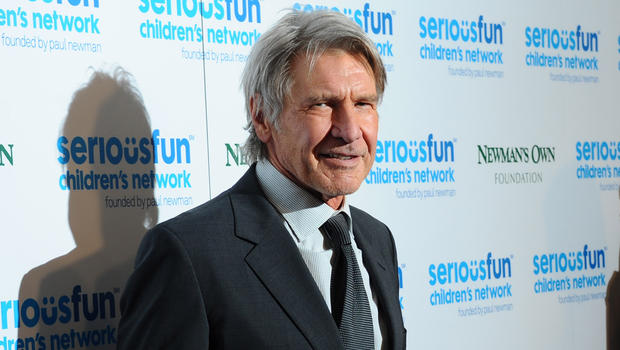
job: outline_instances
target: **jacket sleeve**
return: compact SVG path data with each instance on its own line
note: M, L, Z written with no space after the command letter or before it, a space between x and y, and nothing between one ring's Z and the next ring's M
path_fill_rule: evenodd
M127 283L121 299L121 318L118 330L118 349L209 349L209 326L201 293L190 258L178 236L163 226L158 226L147 233L141 244L136 258L135 269Z

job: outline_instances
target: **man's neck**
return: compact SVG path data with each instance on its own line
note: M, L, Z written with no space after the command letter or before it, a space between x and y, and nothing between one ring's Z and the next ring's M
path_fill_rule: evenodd
M344 195L340 195L340 196L329 198L324 197L326 196L322 196L322 200L328 205L335 210L337 210L341 209L342 205L343 205L345 196Z

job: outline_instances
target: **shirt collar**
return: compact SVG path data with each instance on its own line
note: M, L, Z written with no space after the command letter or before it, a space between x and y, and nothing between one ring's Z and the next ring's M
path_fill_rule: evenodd
M303 241L311 235L319 232L319 227L323 225L330 217L340 212L344 212L351 228L351 222L349 206L346 202L346 198L340 210L335 210L325 203L314 196L304 189L300 187L280 172L267 160L261 160L257 162L256 171L258 181L267 198L281 214L290 226L294 235L299 242Z

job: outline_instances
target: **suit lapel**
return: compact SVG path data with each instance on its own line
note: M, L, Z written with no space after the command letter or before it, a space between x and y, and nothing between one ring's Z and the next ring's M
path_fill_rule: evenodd
M378 245L373 243L373 233L368 230L368 226L363 222L361 222L363 218L359 215L355 216L355 208L351 208L354 235L356 243L362 251L364 265L369 275L371 286L377 297L379 316L383 321L387 328L384 332L383 342L386 349L396 349L395 340L402 338L401 327L400 305L398 300L394 300L394 295L398 296L398 292L397 287L394 283L394 277L390 274L388 266L392 263L377 249Z
M341 349L338 330L327 306L290 235L284 227L281 218L262 193L256 179L253 166L232 191L230 196L235 218L235 231L238 237L254 243L255 247L250 251L245 260L296 326L315 349Z

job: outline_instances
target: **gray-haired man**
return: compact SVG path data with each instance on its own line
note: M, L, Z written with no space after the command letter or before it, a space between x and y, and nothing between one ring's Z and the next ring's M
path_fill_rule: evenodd
M356 191L372 166L375 154L378 123L377 107L385 86L385 71L374 45L353 21L338 13L318 12L308 13L294 12L285 16L263 35L253 48L244 71L243 82L250 135L245 147L253 165L237 184L211 201L157 226L147 234L138 253L135 272L129 280L121 303L122 317L119 329L119 349L164 348L187 349L403 349L406 337L399 304L396 251L391 233L385 225L360 210L348 205L345 196Z

